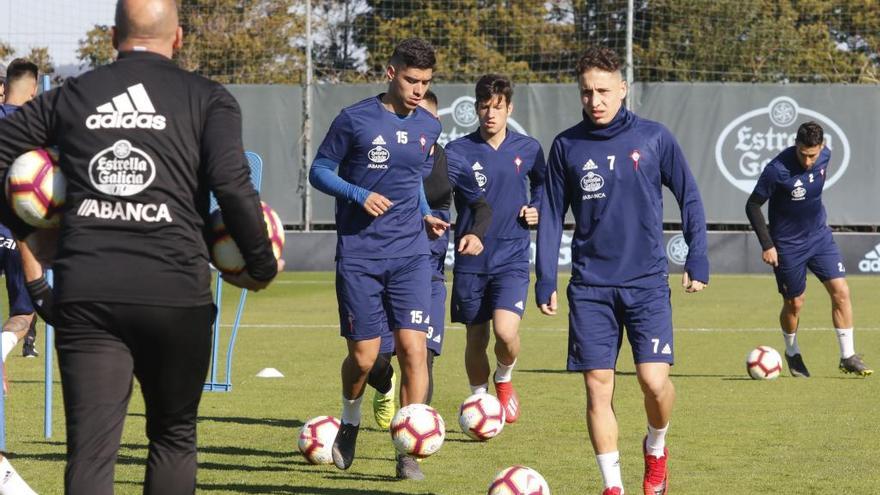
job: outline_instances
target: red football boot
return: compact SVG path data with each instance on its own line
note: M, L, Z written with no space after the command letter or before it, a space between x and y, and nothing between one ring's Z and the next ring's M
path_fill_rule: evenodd
M659 458L647 453L646 445L647 437L643 441L643 451L645 463L645 471L643 485L643 491L644 495L666 495L668 492L668 467L667 463L669 455L668 448L664 447L664 456Z
M520 414L520 403L518 395L510 382L495 382L495 387L498 400L502 405L505 411L505 423L512 423L516 422Z

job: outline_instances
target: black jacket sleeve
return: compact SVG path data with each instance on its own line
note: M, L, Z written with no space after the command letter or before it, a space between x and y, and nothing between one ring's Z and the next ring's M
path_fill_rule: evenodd
M774 247L764 216L761 210L762 205L767 201L767 199L753 192L749 197L746 204L746 214L752 227L756 233L763 251Z
M268 237L259 197L251 182L242 144L242 122L239 106L230 93L220 85L216 85L210 100L201 141L201 161L210 189L214 194L222 212L225 225L241 252L250 276L259 281L271 280L277 273L277 265Z
M0 119L0 177L4 182L9 168L12 163L17 157L26 152L53 144L53 122L54 108L59 94L57 89L41 94L5 119ZM9 205L5 194L0 194L0 222L10 228L18 239L23 239L35 229L21 221L12 211Z
M449 209L452 201L452 186L448 178L448 165L445 152L442 146L434 145L433 152L433 166L430 174L424 180L424 185L426 198L431 209L440 210L445 210Z
M481 240L483 239L491 224L492 210L486 199L481 196L478 200L469 204L469 208L474 212L474 221L472 227L466 234L471 234L475 235Z

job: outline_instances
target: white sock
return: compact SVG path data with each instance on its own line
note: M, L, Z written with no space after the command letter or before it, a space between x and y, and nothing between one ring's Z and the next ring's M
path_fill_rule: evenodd
M486 384L479 385L473 386L475 385L470 385L471 395L477 394L483 394L488 393L488 383L484 383Z
M361 418L361 403L364 395L356 399L348 400L343 395L342 400L343 407L342 410L342 422L351 425L359 425Z
M797 340L797 333L788 333L784 330L781 331L783 335L786 349L785 350L786 355L790 356L790 357L801 353L799 347Z
M620 458L619 451L612 452L596 455L597 463L603 478L605 488L616 487L623 487L620 464Z
M0 337L0 345L2 345L2 361L5 362L8 355L15 346L19 340L15 333L11 332L3 331Z
M657 429L648 424L647 429L648 430L646 442L646 449L648 454L660 458L664 456L665 438L669 425L667 424L664 428Z
M516 363L516 358L514 362L509 365L505 365L498 361L497 366L494 377L494 381L497 383L503 383L510 382L512 377L512 372L514 367Z
M37 495L20 476L4 456L0 462L0 495Z
M841 358L846 359L855 354L854 345L853 328L849 328L845 329L836 329L840 350Z

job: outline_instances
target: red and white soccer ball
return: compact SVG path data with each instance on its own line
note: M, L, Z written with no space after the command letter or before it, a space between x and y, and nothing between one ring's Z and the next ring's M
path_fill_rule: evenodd
M220 272L235 274L242 272L245 268L245 261L238 247L227 230L220 209L215 209L211 216L213 239L211 254L214 265ZM285 239L283 225L277 213L265 202L261 202L263 215L267 228L267 233L276 259L280 258L282 253Z
M463 432L473 440L485 441L496 436L502 431L505 421L505 412L499 400L495 397L487 393L480 393L469 396L461 405L459 411L459 424Z
M332 446L340 426L339 420L332 416L318 416L307 421L300 430L298 440L298 449L310 464L330 464L333 462L332 455Z
M66 181L57 164L57 158L45 149L36 149L19 156L12 164L7 174L5 192L10 205L18 217L29 225L40 228L50 228L59 226L61 218L61 208L65 201L66 191Z
M499 472L489 487L487 495L550 495L550 489L545 479L535 470L524 466L516 465L507 468Z
M780 354L774 349L768 346L758 346L749 353L746 360L747 370L751 378L758 380L776 379L782 371L782 360Z
M399 409L392 420L390 430L393 444L399 453L419 458L426 458L439 450L445 440L445 425L444 421L435 409L425 404L410 404Z

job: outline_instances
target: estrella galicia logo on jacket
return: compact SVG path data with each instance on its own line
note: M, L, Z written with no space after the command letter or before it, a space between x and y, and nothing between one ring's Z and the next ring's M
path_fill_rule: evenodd
M667 258L673 263L682 266L687 262L687 256L689 252L689 248L682 234L677 234L670 238L667 244L666 249Z
M773 99L767 106L749 111L734 119L723 129L716 142L715 151L716 164L726 180L747 194L752 192L764 167L779 153L795 143L798 118L802 116L816 121L824 128L825 144L832 153L832 160L828 169L836 171L825 183L826 188L831 186L842 177L848 166L850 158L850 146L847 138L840 126L828 117L816 111L801 107L794 99L784 96Z
M465 135L475 130L479 124L479 120L475 105L476 99L471 96L461 96L453 101L449 106L438 110L438 117L444 129L436 141L443 147L449 142ZM507 126L517 132L525 135L529 135L522 126L512 117L507 120Z
M119 140L111 146L97 153L89 163L89 177L94 187L104 193L116 196L131 196L141 192L149 186L155 178L156 168L152 158L146 152L134 147L128 140Z
M97 113L89 115L86 119L85 124L87 128L92 130L101 129L141 129L164 130L166 126L166 117L162 115L156 115L156 110L143 84L141 83L129 87L122 93L114 97L108 102L96 107Z
M477 184L484 193L485 191L485 187L488 182L488 177L480 171L484 169L479 162L475 162L472 166Z
M591 170L581 178L580 183L582 189L586 194L582 195L582 200L599 199L607 197L604 192L597 192L604 187L605 180L600 174L596 173Z
M389 167L386 163L390 157L390 153L388 149L380 145L377 145L368 151L368 157L370 161L368 165L368 169L386 169Z

